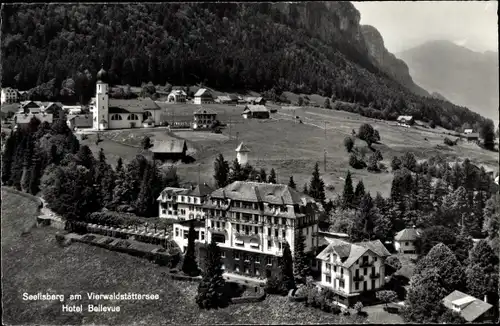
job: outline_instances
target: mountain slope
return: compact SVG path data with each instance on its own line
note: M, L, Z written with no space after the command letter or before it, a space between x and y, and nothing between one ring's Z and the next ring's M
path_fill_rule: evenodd
M53 99L59 97L62 87L73 86L75 97L88 100L94 92L95 76L102 63L111 77L111 83L135 86L151 81L155 84L191 85L201 83L220 90L248 89L263 92L271 98L286 90L296 93L313 93L359 104L361 115L393 120L400 114L414 115L416 119L431 120L446 128L457 128L465 122L481 123L483 118L468 110L440 100L419 97L395 80L369 53L369 48L359 24L360 14L350 2L304 2L294 3L191 3L100 5L2 5L2 85L27 89L46 82L49 89L40 89L32 95Z
M397 58L385 48L384 41L377 29L369 25L362 25L361 30L366 43L368 47L369 54L382 69L384 71L390 76L416 94L423 96L431 96L428 92L419 86L415 84L409 72L409 68L404 61Z
M496 120L498 116L499 99L498 92L499 83L498 66L498 53L493 52L481 53L473 51L448 41L432 41L397 54L397 56L406 62L415 81L431 92L438 92L454 103L466 106L483 115Z

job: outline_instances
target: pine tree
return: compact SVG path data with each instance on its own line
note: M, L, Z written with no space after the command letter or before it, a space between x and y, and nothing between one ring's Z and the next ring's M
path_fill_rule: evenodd
M420 177L422 178L418 178L418 181L416 197L416 201L418 204L419 209L425 212L430 212L433 208L432 200L431 199L432 189L430 181L428 177Z
M216 242L212 239L212 241L208 246L205 261L205 268L202 280L199 285L195 301L201 309L217 309L221 307L225 307L229 304L230 300L225 289L225 281L222 275L223 274L220 249L218 247Z
M307 195L309 195L308 186L307 188L307 183L305 183L303 187L303 191L302 192Z
M280 263L283 286L288 290L296 288L295 284L293 264L293 260L289 244L286 241L283 245L283 254Z
M268 183L275 184L277 183L277 178L276 173L274 169L275 168L272 168L269 175L268 179Z
M197 236L194 225L193 219L190 223L188 235L188 243L182 267L182 271L187 275L192 276L199 276L199 269L196 261L195 248L195 240Z
M261 168L259 172L260 183L261 182L265 182L267 181L267 177L266 170L263 168Z
M150 137L146 136L142 139L141 143L141 147L145 150L146 150L153 146L152 145Z
M345 180L342 199L343 197L343 206L344 208L348 208L353 207L354 196L354 192L350 171L348 171Z
M324 181L321 179L319 171L319 165L320 164L316 163L314 169L310 183L309 188L309 195L315 199L323 204L324 203L326 198L325 193L324 186Z
M234 159L230 171L228 181L229 184L234 182L237 181L244 181L243 176L243 172L242 168L237 159Z
M301 284L305 284L307 276L311 275L310 274L309 264L307 256L305 252L305 238L301 231L295 239L294 262L294 275L296 282Z
M357 208L361 200L365 194L365 188L362 180L359 180L359 181L355 189L353 201L353 206Z
M294 181L293 176L290 176L290 177L289 181L288 186L294 189L296 189L296 185Z
M148 166L143 176L143 179L140 187L140 191L135 204L136 209L138 215L143 216L147 216L149 211L149 206L152 201L151 183L152 173L153 173L152 168Z
M17 139L16 134L12 131L9 136L5 142L5 148L2 157L2 183L7 184L11 178L12 173L11 172L12 166L15 156L16 148L17 144L16 143Z
M33 163L30 172L30 180L28 192L33 195L37 195L40 190L40 186L41 178L43 173L42 168L42 161L41 154L38 150L34 155L33 159Z
M121 157L119 157L117 161L117 166L116 164L115 172L117 172L117 173L123 170L123 161Z
M218 187L221 188L226 186L229 182L229 174L230 170L229 168L229 164L224 158L222 154L219 154L214 164L214 172L215 170L214 178Z

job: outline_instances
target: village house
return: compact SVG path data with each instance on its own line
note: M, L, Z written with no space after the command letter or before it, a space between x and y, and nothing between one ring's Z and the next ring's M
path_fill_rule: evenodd
M159 217L179 220L204 219L204 212L202 207L207 197L214 190L206 184L200 184L195 187L189 188L182 188L166 187L157 199L159 203Z
M242 114L243 118L246 119L253 119L251 118L258 119L269 119L270 117L270 113L268 109L265 106L261 105L246 105Z
M67 118L67 123L68 127L72 130L85 129L91 129L93 125L93 118L92 113L87 113L89 114L68 115Z
M195 243L205 243L206 230L205 227L205 220L199 220L193 219L195 220L184 220L175 222L172 226L173 230L173 239L176 243L181 249L183 253L186 253L188 244L188 236L189 232L190 224L193 223L196 234Z
M450 294L443 299L443 303L447 308L452 310L460 314L467 322L472 323L484 323L493 322L494 312L492 308L493 306L487 302L481 300L466 294L460 291L456 290Z
M230 94L223 96L217 96L217 98L215 100L216 103L227 104L232 104L236 105L240 99L238 96Z
M217 113L209 109L201 108L200 109L195 112L194 111L193 129L209 129L214 122L215 122L217 117Z
M287 185L237 181L225 187L216 190L210 194L203 207L205 212L207 235L206 242L210 243L213 239L221 248L223 267L226 274L236 274L262 280L279 272L278 259L282 256L285 241L290 245L290 251L294 252L296 238L300 231L305 237L305 252L313 252L317 246L317 238L314 236L318 230L319 213L322 209L321 205L316 203L311 197L298 192Z
M144 127L144 121L149 118L153 119L155 124L160 124L161 108L150 98L124 99L110 99L108 94L107 73L103 68L97 73L96 98L91 103L90 109L93 114L93 130L118 129Z
M465 138L468 142L478 142L479 140L479 133L475 133L471 132L473 133L465 133L460 136L461 138Z
M463 135L464 134L472 134L473 133L473 129L464 129Z
M2 88L0 94L1 92L0 100L1 100L0 104L13 103L18 102L19 96L18 91L19 90L8 87L4 88Z
M244 99L247 104L256 105L265 105L266 103L265 99L262 97L247 97Z
M330 239L330 244L315 257L321 262L321 279L320 286L326 287L330 289L337 295L335 299L341 306L346 307L350 306L359 301L373 297L375 291L383 287L385 283L385 259L391 255L380 240L352 243L339 239Z
M184 90L176 89L177 90L173 90L168 94L167 101L167 102L172 103L185 103L186 101L187 95L185 91Z
M186 140L172 139L171 140L161 141L155 142L150 150L153 154L153 159L163 161L183 161L186 157L187 147Z
M394 247L397 252L405 254L416 254L416 249L415 244L420 234L418 229L412 228L405 228L397 233L394 238Z
M399 116L397 119L398 125L406 127L409 127L413 125L414 123L414 121L413 116L406 116L402 115L404 116Z
M53 122L53 115L42 112L38 109L33 109L32 108L33 112L27 113L18 113L14 115L14 123L19 126L22 125L28 125L32 118L36 118L37 119L42 123L46 122L50 124L54 123Z
M213 103L214 101L212 94L208 89L202 88L195 93L194 98L194 104L199 104L197 105Z

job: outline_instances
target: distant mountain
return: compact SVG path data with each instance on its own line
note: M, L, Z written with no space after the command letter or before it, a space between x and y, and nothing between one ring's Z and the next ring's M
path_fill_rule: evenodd
M367 46L369 55L383 71L416 94L423 96L431 96L428 92L414 82L410 74L409 69L405 62L399 59L385 48L384 41L380 33L375 27L368 25L362 25L361 30Z
M494 120L498 120L499 94L499 76L498 53L490 51L484 53L476 52L448 41L431 41L395 55L406 62L410 69L410 73L415 81L430 92L437 92L455 104L465 106L474 111Z

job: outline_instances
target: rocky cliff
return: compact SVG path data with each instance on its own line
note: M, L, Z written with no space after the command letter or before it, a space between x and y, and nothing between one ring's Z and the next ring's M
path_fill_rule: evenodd
M418 95L427 96L431 96L428 92L416 84L411 77L408 66L404 61L399 59L385 48L383 38L375 27L368 25L361 25L361 31L368 50L369 55L384 72Z

